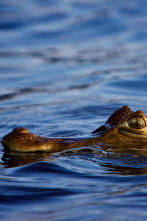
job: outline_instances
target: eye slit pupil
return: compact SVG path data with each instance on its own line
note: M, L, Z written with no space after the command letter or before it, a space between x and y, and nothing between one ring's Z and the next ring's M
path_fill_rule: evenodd
M129 127L135 129L141 129L145 127L146 126L146 122L145 121L142 117L138 116L134 116L132 117L127 120L128 124Z

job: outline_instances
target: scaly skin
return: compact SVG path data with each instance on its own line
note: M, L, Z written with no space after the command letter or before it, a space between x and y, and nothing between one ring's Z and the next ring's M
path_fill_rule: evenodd
M123 146L137 148L143 147L143 148L147 149L147 119L143 112L140 110L134 113L128 106L124 106L113 113L108 119L104 125L98 128L92 132L95 136L89 138L77 139L73 139L53 138L55 139L41 137L31 133L26 129L21 127L19 128L14 128L12 132L6 135L2 138L1 143L5 150L6 151L10 150L20 152L31 152L40 151L57 152L72 148L92 146L95 145L105 147L110 147L115 149L117 147L121 148Z

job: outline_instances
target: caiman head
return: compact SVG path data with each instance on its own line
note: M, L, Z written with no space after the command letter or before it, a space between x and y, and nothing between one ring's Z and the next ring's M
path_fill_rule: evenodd
M119 143L119 145L123 144L130 145L146 145L147 148L147 118L144 114L142 110L137 110L139 111L134 112L127 106L123 106L123 107L115 111L108 119L104 125L98 128L94 131L91 133L102 136L105 143Z
M97 145L104 147L107 147L111 145L112 149L116 149L121 148L128 149L128 147L142 149L147 150L147 118L141 110L134 112L127 106L124 106L113 113L108 119L104 125L92 132L95 136L93 137L80 139L48 138L41 137L31 133L25 128L17 128L13 129L13 131L6 135L2 138L1 143L5 150L11 150L21 152L43 151L56 152L68 149L79 147Z

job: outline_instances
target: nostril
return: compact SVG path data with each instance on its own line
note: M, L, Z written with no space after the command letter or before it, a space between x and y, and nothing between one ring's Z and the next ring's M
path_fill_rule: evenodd
M18 128L14 128L12 132L13 133L22 133L20 134L24 133L25 134L30 132L25 128L23 127L16 127Z

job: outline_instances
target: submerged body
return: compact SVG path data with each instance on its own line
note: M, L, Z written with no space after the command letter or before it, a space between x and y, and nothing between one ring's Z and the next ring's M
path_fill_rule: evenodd
M113 113L108 119L104 125L98 128L92 132L94 136L89 138L78 139L74 139L54 138L55 139L41 137L31 133L26 129L21 127L13 129L13 131L2 138L1 142L5 150L10 150L20 152L29 152L40 151L57 152L62 151L68 149L80 147L85 147L94 145L105 146L110 146L113 148L120 146L124 146L139 147L143 147L147 149L147 119L143 112L140 110L134 113L128 106L124 106Z

